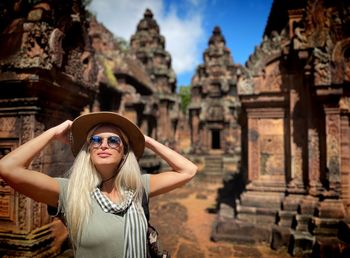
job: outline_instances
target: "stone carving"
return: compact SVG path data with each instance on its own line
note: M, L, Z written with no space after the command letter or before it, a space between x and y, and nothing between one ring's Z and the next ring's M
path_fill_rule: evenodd
M1 144L0 149L3 155L20 144L27 142L40 133L46 128L59 123L64 119L71 119L79 114L86 104L90 102L96 90L95 58L92 51L87 33L85 14L84 8L79 0L58 2L54 1L1 1L0 20L0 82L3 94L0 94L0 103L1 111L0 124ZM48 257L58 251L59 247L56 240L63 238L53 232L45 206L34 201L16 192L0 180L0 229L1 255L15 257ZM51 172L58 167L62 168L62 159L66 162L63 166L63 170L70 165L70 158L69 153L58 150L53 158L45 149L41 156L36 157L30 165L32 169Z
M255 48L254 53L250 55L249 59L246 64L245 67L241 68L238 74L239 77L237 87L240 95L248 95L254 92L267 91L273 91L280 90L281 80L280 74L278 66L274 67L275 71L267 72L265 71L266 67L264 66L272 60L277 58L282 55L282 50L288 46L289 42L285 31L282 31L280 34L273 30L270 37L265 36L260 46ZM257 78L261 78L265 81L266 80L265 86L263 86L258 89L255 88L254 79Z
M254 84L252 78L250 74L246 68L242 67L241 69L240 67L238 72L239 78L237 84L238 93L241 95L248 95L253 93L254 91Z
M314 48L314 58L315 56L314 63L314 71L315 69L314 75L315 81L315 85L329 85L331 82L330 58L328 51L322 51L322 50L318 48Z
M346 111L346 112L350 112L350 99L349 97L345 97L345 96L341 98L339 102L339 105L340 109Z
M327 159L328 177L331 182L336 182L340 180L339 175L340 177L340 159L339 161L340 153L340 145L339 141L340 133L340 124L339 115L335 114L328 114L326 117L326 121L327 129L326 127L327 139Z
M349 81L350 79L350 39L348 38L347 38L340 41L335 44L334 49L332 53L332 58L331 62L332 66L331 65L332 71L332 82L338 84L342 83L345 81Z
M0 64L4 67L31 68L37 68L50 70L55 66L61 69L69 75L82 83L85 82L92 88L94 88L96 73L96 69L93 58L91 58L91 49L90 42L87 38L87 31L84 16L85 12L81 5L80 1L73 1L72 6L68 5L61 5L53 1L38 3L35 0L34 3L18 3L6 2L3 7L7 10L12 10L16 5L14 17L19 17L11 22L6 15L0 19L0 23L3 21L7 25L2 32L2 44L7 47L9 46L11 50L9 55L5 53L6 58L0 59ZM63 42L65 42L65 46L70 46L66 49L63 49ZM10 44L16 41L21 42L21 44ZM68 42L75 41L74 47ZM26 18L17 16L26 14ZM51 11L55 9L55 12Z
M7 118L1 117L0 120L0 132L7 133L5 134L13 135L15 131L16 127L16 118L12 117Z
M0 178L0 217L3 221L15 223L16 218L15 216L16 208L14 204L14 190L9 186ZM13 145L4 143L1 147L0 145L0 159L7 154L13 149Z
M219 27L214 27L212 35L208 41L208 47L204 52L203 57L204 63L197 67L196 72L193 76L191 86L191 104L189 109L191 124L198 123L198 121L194 121L199 119L201 126L201 130L192 130L192 152L205 154L206 150L210 151L221 151L225 154L239 155L235 152L237 149L236 142L231 140L232 135L230 135L229 131L236 135L236 131L240 129L237 125L237 114L240 104L238 100L236 87L237 81L237 71L240 67L234 64L229 50L226 46L225 40ZM200 147L194 141L200 139L198 143Z
M224 119L224 112L223 107L219 106L212 106L208 108L207 118L206 119L208 120L219 121Z
M310 164L309 172L310 172L309 176L310 184L313 187L317 184L319 183L320 175L320 164L319 143L319 137L318 132L314 129L309 129L309 136L308 134L309 140L309 147L308 147L311 151L312 156L309 160Z
M342 219L349 219L349 214L345 215L344 208L349 202L349 127L348 79L349 53L349 14L350 6L348 1L340 1L308 0L282 4L278 1L274 1L261 45L257 47L244 68L238 72L238 92L242 105L242 120L247 122L243 128L243 135L247 135L247 147L242 154L243 162L246 158L249 183L237 202L236 217L230 221L220 217L216 222L223 228L227 225L231 232L223 230L222 238L235 240L245 238L248 229L253 232L247 241L258 241L269 236L275 249L278 242L286 244L293 255L306 253L310 254L317 249L326 250L342 243L336 236L339 223ZM269 126L273 120L280 121L275 129ZM290 29L288 35L282 31L286 28ZM319 257L321 252L311 254ZM305 242L309 245L305 251ZM340 254L341 250L333 249Z
M62 47L62 39L63 41L64 34L60 29L56 28L51 32L48 43L49 45L49 53L51 57L52 62L58 67L60 68L62 64L63 60L64 51Z
M33 116L28 115L22 117L22 128L21 143L24 143L28 141L33 138L34 134L34 129L35 121ZM19 201L18 208L18 221L19 227L21 230L25 230L27 226L27 219L28 221L27 214L27 206L28 198L22 194L18 194L18 203Z
M157 139L164 143L174 143L176 129L172 125L177 123L179 111L178 107L179 103L179 99L175 96L176 80L175 73L171 66L171 56L165 49L165 38L160 34L160 30L151 10L147 9L146 10L143 17L137 26L137 30L130 40L130 53L134 55L146 68L146 70L150 77L153 87L154 95L160 99L159 108L159 116L157 120Z
M306 49L310 47L324 47L327 40L327 35L330 28L329 18L329 12L324 11L324 0L318 0L314 1L312 0L308 0L305 15L303 20L298 25L295 29L293 33L297 36L293 40L295 50L296 49Z

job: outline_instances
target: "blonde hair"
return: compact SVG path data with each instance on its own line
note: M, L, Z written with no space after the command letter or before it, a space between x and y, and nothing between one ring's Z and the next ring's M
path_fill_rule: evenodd
M66 200L67 206L65 210L65 216L71 239L76 244L80 239L83 228L83 226L87 224L92 212L92 197L91 193L101 184L102 179L91 160L88 143L86 142L77 156L72 166L68 184ZM114 186L122 202L124 198L122 191L124 189L129 189L135 191L135 197L134 201L136 205L141 206L143 193L144 189L141 178L141 173L140 168L134 153L128 145L129 151L122 167L114 179ZM88 135L91 135L99 126L91 130Z

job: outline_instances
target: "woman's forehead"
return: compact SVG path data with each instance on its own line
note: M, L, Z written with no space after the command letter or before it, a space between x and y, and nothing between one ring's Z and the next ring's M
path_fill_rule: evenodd
M121 130L117 127L113 125L102 125L100 126L94 130L94 134L107 133L111 133L119 135L121 134Z

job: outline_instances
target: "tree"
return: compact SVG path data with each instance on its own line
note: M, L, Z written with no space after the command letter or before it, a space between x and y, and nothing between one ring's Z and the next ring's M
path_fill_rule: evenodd
M186 114L187 112L187 110L191 100L191 97L190 86L180 86L179 91L179 95L181 99L181 102L180 107L183 113Z

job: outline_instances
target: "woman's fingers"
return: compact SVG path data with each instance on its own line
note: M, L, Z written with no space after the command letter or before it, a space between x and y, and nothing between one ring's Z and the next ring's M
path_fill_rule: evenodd
M70 142L70 129L73 121L67 120L66 121L60 124L55 127L55 139L56 139L63 143L69 144Z

